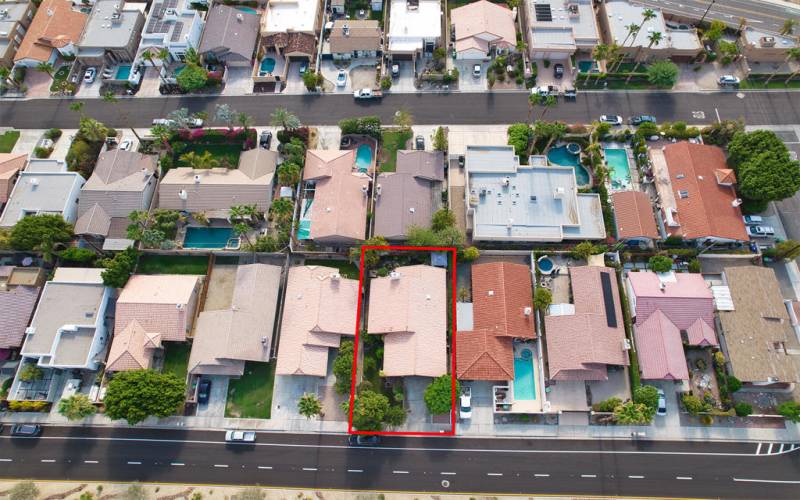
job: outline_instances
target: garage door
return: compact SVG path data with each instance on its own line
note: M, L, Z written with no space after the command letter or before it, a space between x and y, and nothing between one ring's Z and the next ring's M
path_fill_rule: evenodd
M532 58L537 59L564 60L568 58L568 54L563 52L534 52Z

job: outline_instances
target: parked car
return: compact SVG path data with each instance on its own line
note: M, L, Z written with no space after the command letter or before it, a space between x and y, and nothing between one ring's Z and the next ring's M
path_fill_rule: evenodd
M577 98L577 89L568 88L564 90L564 98L572 100Z
M619 126L623 124L622 116L617 115L600 115L599 121L604 123L608 123L614 126Z
M770 237L775 235L774 227L770 226L762 225L747 225L746 228L748 234L752 237Z
M417 135L415 139L415 149L418 150L424 150L425 148L425 143L424 136L420 135Z
M400 69L399 64L393 64L391 67L391 74L392 78L396 78L399 77Z
M17 424L12 426L11 431L11 436L26 437L36 437L40 435L42 431L41 426L37 424Z
M126 151L130 150L132 146L132 140L128 139L126 139L121 142L119 146L119 149Z
M225 438L225 442L235 442L252 443L256 441L256 431L251 431L232 430L226 431Z
M353 94L355 99L377 99L382 98L382 90L376 90L369 88L363 88L361 89L355 90Z
M481 77L482 69L480 64L474 64L472 73L473 77L477 78Z
M755 215L744 215L743 218L744 223L749 225L752 224L760 224L763 222L763 218L761 216Z
M207 379L203 379L199 382L197 400L199 404L207 404L210 397L211 381Z
M738 86L740 83L740 79L733 75L722 75L718 80L718 86Z
M202 128L204 124L204 123L203 119L199 118L190 118L187 123L189 128Z
M90 84L94 82L96 78L97 73L97 69L93 67L88 67L90 68L87 68L84 74L84 78L83 79L84 83Z
M554 76L556 79L560 79L563 77L564 73L564 65L560 63L556 63L554 66Z
M266 149L270 149L271 145L272 136L272 132L268 130L263 130L260 135L259 142L260 147Z
M177 125L175 121L174 120L166 119L155 119L151 122L153 126L159 126L157 125L168 127L173 127Z
M630 117L629 122L632 125L637 126L643 123L651 123L655 124L657 121L655 116L649 115L638 115Z
M463 420L470 419L472 415L471 408L471 387L466 386L462 388L460 397L459 418Z
M666 416L666 400L664 391L662 389L658 389L658 394L657 415L662 416Z
M380 445L381 440L380 436L376 435L365 435L360 434L356 435L350 435L348 439L349 446L358 446L371 447Z
M339 70L337 74L336 83L337 87L343 87L346 85L347 79L347 72L343 70Z
M299 73L301 76L305 74L308 69L308 63L307 61L303 61L300 66L299 71Z

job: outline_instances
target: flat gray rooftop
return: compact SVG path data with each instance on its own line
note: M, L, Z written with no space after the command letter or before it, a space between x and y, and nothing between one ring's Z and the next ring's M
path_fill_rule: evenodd
M140 18L143 18L143 12L137 9L129 7L119 0L98 0L95 5L90 15L81 38L78 44L79 50L94 48L118 49L127 47L132 38L140 34L134 31Z

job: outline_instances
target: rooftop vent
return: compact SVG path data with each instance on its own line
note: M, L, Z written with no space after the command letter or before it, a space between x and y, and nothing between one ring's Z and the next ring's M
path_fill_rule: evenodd
M579 7L577 3L571 3L567 5L567 10L570 17L578 17L580 13L579 11Z
M490 297L494 296L494 292L493 290L489 290L487 293L488 296Z
M401 274L400 273L396 271L392 271L389 276L391 280L399 280L401 276Z
M197 184L199 184L201 180L201 179L200 175L196 174L195 176L194 174L194 182Z
M184 190L180 190L178 193L178 197L182 200L184 200L184 201L188 199L188 193Z
M364 195L367 195L368 191L368 184L367 186L366 184L361 186L361 190Z
M743 203L742 199L738 198L736 198L731 203L733 207L739 207Z
M32 186L34 186L34 188L39 185L39 179L34 177L29 179L29 184Z
M242 23L243 21L243 14L239 13L236 16L237 22Z
M347 37L348 36L350 35L350 27L345 23L342 27L343 36Z
M379 184L377 184L376 187L376 195L379 196L381 195L382 190L382 186Z
M532 312L532 308L530 307L525 307L523 312L526 317L527 317L531 316Z
M415 209L414 207L410 207L409 209L409 213L413 214L414 212L415 214Z
M332 273L330 276L331 280L334 281L338 281L341 277L342 276L338 273Z
M566 191L564 187L559 186L559 187L554 188L554 192L553 193L554 199L564 199Z
M418 10L419 6L419 0L407 0L407 9L410 11L414 11Z
M771 36L765 36L760 38L760 45L763 47L774 47L776 43L775 37Z
M263 346L266 346L268 341L267 338L268 337L263 336L265 337L261 337L261 342Z

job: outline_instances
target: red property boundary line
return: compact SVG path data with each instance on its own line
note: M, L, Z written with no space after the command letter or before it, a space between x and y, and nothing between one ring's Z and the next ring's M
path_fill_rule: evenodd
M456 400L457 396L455 392L456 382L455 370L456 364L456 334L457 330L456 309L456 264L457 249L453 247L432 247L398 246L391 245L385 246L361 245L357 313L355 331L354 355L349 405L348 434L375 435L414 436L454 436L456 427ZM362 297L364 278L364 255L366 250L395 251L417 251L450 252L451 256L452 315L451 350L451 379L452 385L451 398L451 427L450 431L430 432L382 431L362 431L353 429L353 411L355 396L359 340L362 311L362 303L366 297Z

